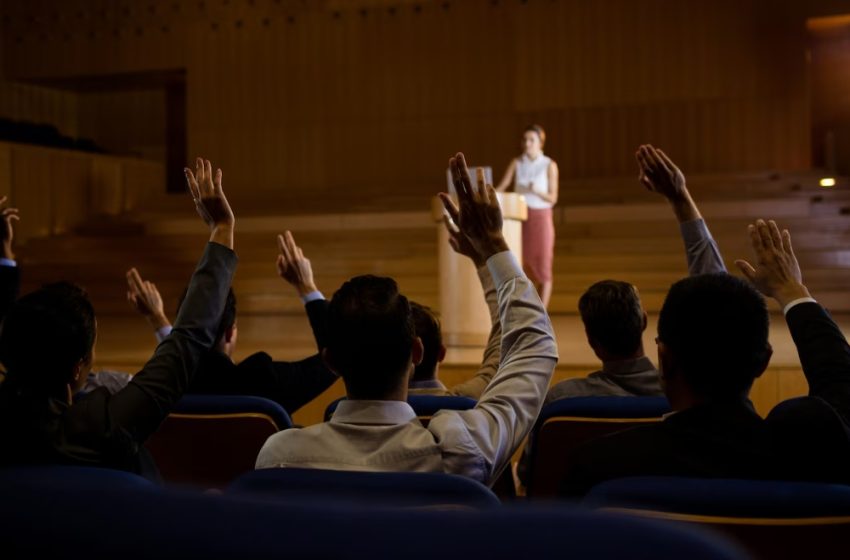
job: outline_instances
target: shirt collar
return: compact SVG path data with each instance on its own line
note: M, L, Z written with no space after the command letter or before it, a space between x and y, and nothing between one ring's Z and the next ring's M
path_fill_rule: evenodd
M334 424L387 425L406 424L418 418L408 402L387 400L341 400L330 421Z
M425 379L427 380L410 381L408 385L410 389L446 389L445 385L437 379Z
M603 362L602 373L615 375L620 374L628 374L648 371L656 369L651 360L646 355L636 359L609 361Z

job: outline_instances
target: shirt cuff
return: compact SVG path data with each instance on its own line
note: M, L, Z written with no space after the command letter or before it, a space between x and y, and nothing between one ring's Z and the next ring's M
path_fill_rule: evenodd
M711 239L712 237L704 220L702 219L697 219L680 223L680 231L683 239L687 245L697 243L705 239Z
M315 290L301 297L301 299L304 305L314 301L326 299L321 291Z
M787 315L790 310L794 307L800 304L805 303L818 303L815 299L811 297L802 297L804 298L799 298L792 301L787 304L783 309L783 314Z
M15 260L6 258L0 258L0 266L11 267L17 267L17 264Z
M495 254L488 259L487 264L489 270L492 276L494 284L497 288L512 279L524 277L524 273L519 265L513 252L508 250Z
M172 330L172 326L168 325L160 328L156 330L155 335L158 343L160 343L171 334Z

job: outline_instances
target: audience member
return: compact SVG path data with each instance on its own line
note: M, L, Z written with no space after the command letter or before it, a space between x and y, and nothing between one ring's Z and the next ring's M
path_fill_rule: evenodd
M846 425L850 414L850 347L829 314L810 295L804 284L788 230L781 232L775 222L759 220L748 228L757 260L755 267L744 261L736 262L750 283L726 274L705 274L684 279L671 286L659 316L657 345L664 390L675 412L656 425L630 429L586 444L572 458L562 488L564 496L580 496L596 483L620 477L650 475L758 479L771 478L839 482L850 482L850 434ZM768 340L769 314L761 293L780 303L809 385L809 396L781 403L764 419L758 415L748 397L754 381L765 371L773 351ZM658 163L648 164L657 170Z
M589 344L602 363L602 369L582 378L565 380L553 386L547 394L546 403L563 398L583 396L658 396L663 394L657 369L645 352L642 337L647 325L647 319L637 288L628 283L614 280L604 280L593 285L581 296L578 306ZM671 206L678 221L688 263L689 275L695 275L727 271L715 242L687 187L684 174L663 151L648 145L641 145L636 153L639 170L638 180L649 190L665 198Z
M0 359L7 370L0 391L0 466L58 463L109 467L137 472L144 471L143 442L154 432L191 381L203 355L213 346L237 260L233 249L235 219L222 188L220 169L213 176L211 162L198 159L195 172L185 171L196 208L211 230L210 241L190 281L185 302L170 334L131 383L113 395L101 389L74 403L72 393L85 379L93 361L96 332L94 308L82 288L66 283L48 285L13 302L9 298L0 303L6 311L0 338ZM17 291L18 278L15 267L2 267L0 295L6 298ZM5 211L3 235L11 243L13 212ZM4 259L12 257L4 242Z
M319 353L296 362L275 361L265 351L252 354L237 364L232 359L238 341L236 294L229 290L214 347L201 360L197 373L186 393L201 394L251 395L275 400L291 414L323 392L339 378L326 367ZM296 244L290 231L278 237L280 252L277 262L279 275L296 289L305 306L319 350L322 349L327 302L314 283L311 263ZM135 268L128 271L128 300L153 328L158 342L162 342L171 332L172 327L165 313L162 298L155 283L143 280ZM129 381L129 375L99 372L96 377L91 374L88 387L104 384L113 387ZM181 297L178 313L184 302Z
M331 421L302 429L287 430L271 436L258 455L257 467L306 467L376 471L427 471L459 474L487 483L496 479L530 429L540 409L557 360L557 348L549 319L533 285L526 278L502 236L502 217L494 189L489 185L473 190L464 156L460 153L449 161L460 204L459 209L447 194L440 194L449 214L475 251L479 262L487 262L498 295L503 357L497 371L473 410L440 412L424 428L407 402L409 379L416 365L422 361L423 345L415 334L410 305L392 279L361 275L348 281L334 294L328 309L328 343L323 353L328 365L343 378L348 398L340 403Z
M488 385L498 368L501 342L501 325L499 321L498 301L492 277L486 263L481 261L479 256L466 237L458 229L447 215L443 220L448 232L450 244L457 253L470 258L476 268L491 320L491 328L481 365L473 377L448 389L439 379L439 368L446 355L446 349L443 344L441 324L435 313L430 308L411 301L411 308L416 336L421 340L423 347L423 359L415 368L409 384L409 395L461 396L478 399ZM483 173L479 180L484 181Z

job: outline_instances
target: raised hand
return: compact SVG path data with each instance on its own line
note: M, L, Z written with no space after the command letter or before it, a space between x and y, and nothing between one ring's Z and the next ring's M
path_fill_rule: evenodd
M443 217L443 222L447 230L449 243L455 252L471 259L477 268L483 266L486 262L480 260L480 256L467 237L461 233L454 221L450 216L448 211ZM459 211L453 201L449 199L448 203L455 207L453 214L456 215Z
M2 244L2 258L14 260L15 256L12 248L14 236L13 222L19 220L18 208L3 208L0 212L0 218L2 218L2 227L0 227L0 244ZM8 197L4 195L0 200L0 207L6 204Z
M457 192L459 204L457 206L447 193L440 193L439 195L451 219L457 226L460 234L468 240L469 246L477 255L476 262L485 262L492 256L500 252L509 250L502 234L503 217L493 185L485 184L483 174L479 174L477 187L473 189L464 155L459 153L449 161L453 184Z
M791 237L788 230L780 231L775 221L771 220L767 222L760 219L748 226L749 233L756 258L757 268L744 260L737 260L736 264L742 272L763 295L776 299L783 307L795 299L811 296L803 284L800 267L791 244Z
M184 170L188 185L198 213L212 230L211 241L233 248L233 230L235 222L234 214L227 200L222 188L222 170L218 168L213 176L211 161L197 158L195 171L190 170L187 166Z
M636 157L639 168L639 180L649 191L657 193L670 200L682 199L687 194L685 177L683 173L663 151L655 148L651 145L641 145L636 153Z
M641 145L636 153L639 170L638 181L651 192L659 194L667 199L680 223L701 219L703 219L687 188L684 174L663 151L650 145Z
M155 284L149 281L144 281L136 268L132 268L126 274L128 285L127 298L130 303L141 315L145 317L154 329L157 330L166 326L170 326L168 319L164 312L163 300Z
M277 239L280 252L277 258L277 264L278 274L295 288L302 297L317 290L310 260L305 257L302 249L296 245L293 235L290 231L286 231L284 235L278 235Z

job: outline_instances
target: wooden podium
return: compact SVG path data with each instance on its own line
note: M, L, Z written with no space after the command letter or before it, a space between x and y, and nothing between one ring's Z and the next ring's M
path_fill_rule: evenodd
M443 342L447 349L446 361L450 363L479 363L491 328L490 318L476 269L470 259L454 252L448 241L448 234L443 223L444 208L439 198L435 198L432 205L432 216L437 224L440 284L439 289L440 318L442 326ZM527 206L523 196L512 193L498 193L504 219L503 231L506 241L518 260L522 263L522 222L527 219Z

